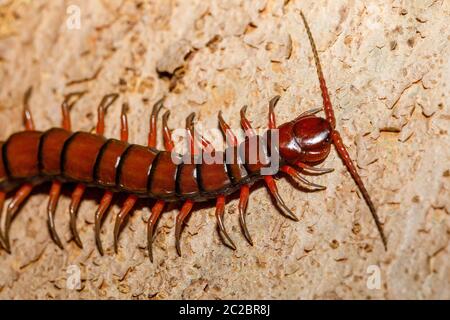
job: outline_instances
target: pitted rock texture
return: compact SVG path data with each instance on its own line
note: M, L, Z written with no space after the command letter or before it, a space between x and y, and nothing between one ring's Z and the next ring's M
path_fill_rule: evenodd
M113 222L124 197L118 197L103 225L102 238L107 252L102 258L95 247L93 221L101 192L89 191L77 217L84 248L80 250L70 238L68 208L72 186L67 186L57 209L57 229L64 240L65 250L61 251L50 239L46 223L47 186L39 187L14 220L11 231L12 255L0 250L0 298L83 299L236 299L403 299L450 299L450 108L449 90L450 80L450 1L400 1L396 0L354 1L245 0L67 1L0 1L0 140L23 128L21 118L23 93L33 85L31 108L37 128L43 130L61 123L60 105L66 93L83 90L89 91L71 110L74 129L88 131L95 126L97 105L105 93L120 92L120 100L108 109L106 131L107 137L118 137L121 103L129 102L130 142L146 144L150 106L162 96L166 96L165 109L172 111L169 123L172 128L182 128L188 113L196 112L198 126L217 129L217 115L220 110L233 128L239 128L239 109L247 103L249 116L255 128L266 128L268 101L276 94L282 95L276 110L278 124L285 122L309 109L321 106L321 96L311 50L298 10L304 10L318 47L337 120L337 126L377 207L388 238L388 252L384 250L367 207L334 149L322 166L335 168L334 172L309 179L328 186L323 192L304 192L284 177L277 182L285 200L301 219L296 223L281 216L263 186L257 185L251 194L247 220L255 245L250 247L239 228L236 197L227 203L225 222L238 249L233 251L223 245L216 228L213 204L198 206L189 219L182 236L182 257L177 256L174 245L174 220L179 208L173 205L160 219L154 246L154 264L150 263L146 249L146 227L151 201L141 201L121 234L118 255L112 249ZM163 148L160 135L157 146Z

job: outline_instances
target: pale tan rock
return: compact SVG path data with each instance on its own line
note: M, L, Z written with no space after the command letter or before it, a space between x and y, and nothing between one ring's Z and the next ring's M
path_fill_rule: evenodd
M278 93L282 96L276 110L278 123L288 121L304 111L321 105L321 97L311 50L299 12L304 11L316 40L336 115L338 128L376 205L388 237L389 249L384 251L367 207L334 149L323 165L337 169L332 173L310 179L329 187L324 192L303 192L285 179L279 179L279 188L288 204L302 220L297 223L287 220L279 214L263 187L256 188L250 197L248 223L255 245L249 247L241 232L236 211L237 199L230 200L225 219L228 230L239 250L233 251L223 245L217 232L212 204L193 212L182 235L182 257L177 256L174 246L174 219L178 209L172 206L159 222L153 249L154 263L149 262L146 243L147 202L143 201L121 234L118 255L112 249L113 221L120 207L114 205L102 228L105 256L100 256L94 242L93 215L102 193L94 192L81 204L78 222L85 249L76 248L68 228L68 197L64 196L58 205L56 224L67 249L60 251L49 238L46 223L46 188L41 188L26 204L13 223L11 234L13 254L0 251L0 298L89 299L164 299L170 298L213 299L221 298L286 299L318 298L335 299L369 298L374 299L450 299L450 137L450 60L450 1L444 1L333 1L236 0L230 1L141 1L71 1L81 12L81 29L69 29L67 21L72 17L64 1L4 1L0 6L0 140L21 129L21 106L23 94L30 85L34 88L31 107L37 128L41 130L60 124L59 106L65 93L81 90L90 90L71 111L74 130L90 130L95 126L97 105L104 94L120 91L120 101L108 109L106 131L107 137L119 137L120 103L129 102L130 141L145 145L151 104L166 94L165 108L171 111L169 126L182 129L186 115L196 111L198 121L205 129L217 127L217 113L221 110L233 128L238 128L240 106L248 104L248 116L256 128L266 128L268 100ZM79 270L80 287L70 290L74 270ZM81 84L72 81L91 78Z

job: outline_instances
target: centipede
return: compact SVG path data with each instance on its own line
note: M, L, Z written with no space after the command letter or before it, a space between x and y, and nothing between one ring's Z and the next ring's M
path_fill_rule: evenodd
M280 212L291 220L299 220L282 198L277 188L276 175L283 173L302 183L319 190L326 188L307 180L302 173L327 174L334 170L317 166L330 155L332 144L353 179L369 209L385 250L387 250L387 241L377 211L336 127L336 120L315 42L304 14L300 13L312 51L324 106L301 113L295 120L276 125L275 108L281 96L274 96L268 103L268 128L263 135L257 134L246 115L246 105L240 111L240 123L246 137L240 143L220 111L218 115L218 125L226 141L226 146L223 151L217 151L206 138L195 134L193 113L186 118L186 130L189 134L189 149L184 155L175 153L172 132L168 125L169 109L162 116L162 130L164 150L157 150L157 120L164 105L164 97L154 103L149 122L148 142L146 146L128 143L127 103L123 104L120 119L120 139L105 138L105 112L120 96L116 93L110 93L104 96L98 106L98 119L94 132L72 131L70 109L86 93L82 91L66 95L61 105L62 125L42 132L35 129L29 103L32 92L31 87L24 95L23 115L25 130L13 134L0 144L0 219L5 221L0 231L0 246L11 254L10 231L11 225L21 206L36 186L45 182L51 182L47 208L48 227L51 238L58 247L65 248L55 227L55 211L65 183L75 184L69 207L70 227L74 242L82 249L83 245L77 229L77 213L87 187L98 188L105 190L95 213L95 241L100 255L104 254L101 236L102 221L116 194L125 193L126 198L114 221L114 250L118 252L119 235L126 220L139 198L149 198L154 200L147 226L148 256L153 261L152 244L156 235L156 223L169 203L180 203L181 208L175 218L175 245L177 253L181 256L180 241L184 224L196 203L215 200L215 215L223 243L233 249L237 249L224 226L225 201L234 193L239 193L238 211L240 224L246 240L253 246L253 241L246 223L247 208L252 185L259 179L263 182ZM276 171L269 174L263 173L276 158L278 165ZM2 219L3 207L8 197L11 197L6 207L6 216ZM257 153L251 160L251 148L256 145ZM206 161L207 157L224 160L217 162ZM278 135L276 144L274 137L274 131ZM326 117L317 116L322 111Z

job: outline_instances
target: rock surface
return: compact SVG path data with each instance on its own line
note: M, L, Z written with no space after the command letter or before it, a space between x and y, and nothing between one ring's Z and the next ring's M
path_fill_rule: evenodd
M57 226L66 248L63 252L50 240L46 224L47 185L37 189L14 221L11 232L13 254L0 250L0 299L37 298L235 299L356 299L450 299L450 96L450 1L296 1L292 0L174 1L34 1L0 1L0 141L22 128L21 115L23 94L30 85L34 88L31 107L37 128L42 130L60 124L59 106L65 93L82 90L90 91L72 109L73 128L90 131L96 122L96 107L104 93L120 92L121 98L108 109L106 135L118 138L120 105L129 102L130 141L146 144L148 119L152 103L167 94L165 108L171 111L170 127L182 129L186 115L196 111L198 124L206 128L216 128L219 109L234 128L239 126L239 110L243 104L249 104L248 115L256 129L266 127L268 100L277 94L282 96L276 110L278 123L287 121L304 111L321 105L321 97L310 47L298 11L304 10L317 43L341 134L377 207L388 237L389 247L385 253L367 207L334 149L323 166L337 169L332 173L310 179L329 188L321 192L303 192L283 178L279 180L279 188L286 201L302 220L296 224L280 215L263 186L256 187L250 196L248 224L256 245L248 246L239 227L236 198L230 199L226 211L226 225L238 248L235 252L223 245L216 229L213 204L200 207L192 213L182 237L182 257L177 256L174 245L174 221L178 208L173 207L160 219L154 246L155 263L149 263L146 247L146 222L149 216L148 202L142 201L121 234L119 253L115 255L112 246L113 221L123 197L112 208L103 226L102 238L107 251L102 258L94 246L93 217L101 192L88 192L77 219L85 249L79 249L71 239L68 210L71 186L67 187L57 209Z

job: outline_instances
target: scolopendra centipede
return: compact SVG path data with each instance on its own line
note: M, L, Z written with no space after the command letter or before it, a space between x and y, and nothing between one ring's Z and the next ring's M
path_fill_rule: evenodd
M117 100L118 94L107 94L98 106L98 120L95 133L72 132L69 111L85 92L75 92L66 96L61 106L63 118L61 128L52 128L44 132L36 131L29 107L31 88L24 95L24 113L25 131L15 133L4 142L0 142L0 215L3 210L3 206L7 193L16 190L7 207L4 227L0 234L0 244L6 251L11 252L9 233L12 220L35 186L45 181L52 181L47 210L50 234L55 243L62 249L63 245L56 230L54 220L56 207L64 182L77 182L70 205L70 226L76 245L82 247L76 224L77 212L87 186L105 189L95 216L95 238L99 253L104 254L99 232L103 216L111 204L114 193L125 192L128 196L116 218L114 229L114 248L117 253L119 234L126 218L140 197L155 199L148 222L148 256L153 260L152 247L156 223L167 202L184 202L176 218L175 233L177 253L181 255L180 240L183 223L196 202L216 200L216 217L219 229L227 245L235 250L235 246L227 232L223 221L226 197L235 192L240 191L238 208L240 221L245 236L249 243L253 244L245 219L251 184L262 178L282 213L293 220L298 220L280 196L273 175L283 172L313 187L320 189L325 188L308 181L300 174L299 169L321 174L328 173L333 170L314 166L327 158L333 144L358 187L370 210L385 248L387 242L374 205L336 129L336 120L313 37L304 15L300 13L308 35L316 66L324 107L307 111L291 121L277 126L275 119L275 107L281 96L274 97L269 103L268 130L262 135L257 135L246 116L246 107L241 108L241 125L246 134L244 142L238 143L236 137L219 112L218 116L219 126L227 142L227 149L217 152L205 138L197 136L193 125L194 114L189 115L185 122L191 149L184 155L176 154L168 124L169 110L163 114L163 134L165 151L156 149L157 132L156 121L164 103L164 97L154 104L150 118L150 127L147 147L128 143L127 104L122 107L120 139L108 139L103 136L105 125L104 117L107 108ZM325 119L315 115L322 110L325 114ZM276 171L271 170L276 162ZM221 161L207 161L212 159Z

